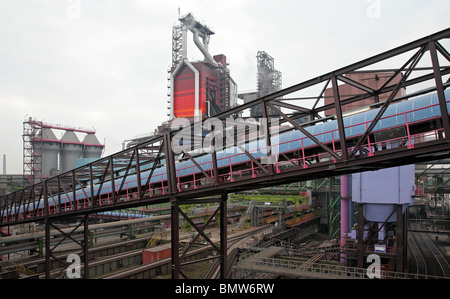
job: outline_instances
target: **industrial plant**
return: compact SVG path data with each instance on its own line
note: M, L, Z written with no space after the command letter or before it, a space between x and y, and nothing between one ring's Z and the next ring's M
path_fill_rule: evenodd
M13 176L4 173L0 177L0 278L21 279L150 279L154 278L251 279L301 279L306 278L355 279L450 279L450 206L449 202L450 104L450 56L447 43L450 33L448 29L289 87L282 87L282 73L275 65L275 58L262 49L255 49L254 69L256 74L255 91L239 92L225 53L210 54L209 45L215 32L190 13L180 17L172 30L171 42L172 60L167 73L167 99L161 99L161 105L167 104L167 118L149 135L124 140L122 151L106 157L94 130L49 124L31 117L23 122L23 176ZM193 43L203 56L201 61L189 61L187 52L188 43ZM182 118L188 125L183 131L171 125ZM196 125L215 120L215 127L202 126L196 132ZM399 63L385 65L387 60L400 57ZM73 256L80 267L73 271ZM183 149L177 153L172 145Z

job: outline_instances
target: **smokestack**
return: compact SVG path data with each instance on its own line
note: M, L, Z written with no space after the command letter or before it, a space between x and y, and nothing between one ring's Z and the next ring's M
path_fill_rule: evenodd
M4 154L3 157L3 174L6 174L6 154Z

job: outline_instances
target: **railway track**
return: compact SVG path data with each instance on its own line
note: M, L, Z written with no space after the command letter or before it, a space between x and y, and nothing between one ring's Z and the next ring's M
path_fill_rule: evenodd
M412 233L409 233L408 238L409 251L410 259L410 271L411 273L427 275L428 273L426 262L424 257L417 243L416 237L413 236Z
M101 279L124 279L132 277L145 277L144 272L147 272L156 267L164 266L168 265L169 269L171 265L171 257L163 259L154 262L122 269L108 275L103 275ZM227 243L229 257L235 254L235 249L244 244L251 238L264 231L270 229L268 225L245 231L241 233L239 232L229 236ZM218 277L220 272L220 258L215 259L210 267L203 277L205 279L214 279ZM201 253L211 251L212 247L210 244L202 248L189 251L186 255L186 257Z
M272 229L270 226L262 226L262 227L254 229L245 233L237 235L232 236L228 238L227 242L228 260L233 260L233 258L236 254L238 248L248 242L249 238L253 237L258 234ZM216 259L205 274L203 275L203 279L216 279L219 277L220 269L220 260ZM227 273L230 273L232 266L229 262L228 266Z
M450 278L450 265L448 261L436 245L428 233L420 232L410 232L408 235L408 240L410 252L411 264L410 262L411 271L417 274L439 276L447 278Z
M95 278L106 278L104 279L135 277L141 272L149 271L150 268L160 266L167 263L170 270L171 264L171 259L169 258L154 263L134 266L123 261L134 259L138 262L138 256L142 255L143 248L132 245L137 242L144 242L149 238L144 238L144 240L131 240L114 244L109 244L97 247L90 250L92 256L89 264L91 275ZM250 229L243 231L230 233L229 237L227 241L228 245L228 252L230 256L233 255L232 250L240 246L250 238L263 231L271 227L270 225ZM34 275L39 278L45 278L45 273L41 272L43 266L38 266L44 264L44 258L37 259L33 259L19 261L27 268L35 269L40 268L41 270ZM65 261L68 255L72 253L82 254L79 248L75 249L68 247L54 252L58 255L58 260ZM57 267L50 272L50 277L55 278L63 278L66 273L66 268L55 265ZM114 273L97 275L91 272L94 267L102 267L114 269ZM203 251L212 251L211 245L204 248L193 250L187 254L188 257ZM214 277L218 275L220 267L211 267L208 277ZM110 253L117 252L114 246L129 247L130 249L120 253L112 254ZM96 253L103 250L109 252L108 256L100 256ZM213 265L220 265L220 258L214 259L214 261L219 263ZM215 228L210 231L214 234L219 230ZM81 265L81 272L83 272L84 265ZM109 263L115 266L106 266ZM135 248L130 250L133 246ZM6 268L6 264L3 266ZM124 266L121 264L127 264Z

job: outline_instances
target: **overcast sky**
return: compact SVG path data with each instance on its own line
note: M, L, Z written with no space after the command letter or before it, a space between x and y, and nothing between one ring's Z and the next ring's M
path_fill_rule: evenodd
M23 121L29 116L49 123L96 129L98 139L106 145L106 155L119 151L124 140L153 131L158 125L167 120L167 70L171 62L171 28L177 21L179 8L182 15L191 12L200 21L212 28L217 33L210 38L210 54L225 54L230 64L231 75L238 85L239 91L256 90L256 54L259 49L265 51L275 58L275 68L283 73L283 88L293 85L436 32L450 27L450 0L327 0L305 1L283 0L270 1L266 0L77 0L0 0L0 155L7 154L7 173L22 174L23 143L22 139ZM201 55L190 46L188 59L201 59Z

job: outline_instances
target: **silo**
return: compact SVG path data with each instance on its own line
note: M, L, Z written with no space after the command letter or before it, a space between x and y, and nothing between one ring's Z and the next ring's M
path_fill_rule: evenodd
M396 205L402 205L404 212L408 206L413 204L415 191L415 164L383 169L375 171L369 171L361 173L352 174L352 201L359 203L364 205L363 215L368 221L377 222L393 222L397 221L395 213L391 214Z
M97 138L95 135L96 134L88 133L83 140L84 150L82 156L84 158L90 159L95 158L100 158L104 147L104 145L101 145Z
M41 174L44 179L53 176L57 174L58 166L57 168L58 158L58 154L61 148L61 143L54 134L52 130L44 127L42 130L42 140L36 140L36 142L40 142L40 146L36 146L36 151L39 155L40 150L41 162Z
M83 145L73 131L68 130L64 134L61 139L62 144L62 148L60 154L60 171L63 172L70 171L76 167L76 160L81 157L83 150Z

